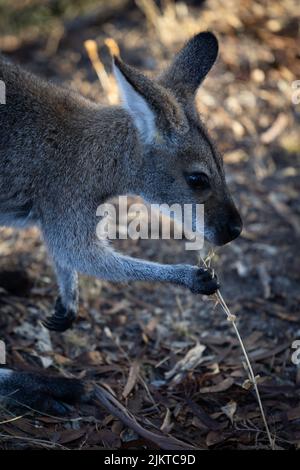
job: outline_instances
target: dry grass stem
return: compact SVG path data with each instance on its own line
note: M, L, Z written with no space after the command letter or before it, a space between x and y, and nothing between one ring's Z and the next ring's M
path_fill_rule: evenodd
M271 449L275 451L275 440L272 438L264 410L258 387L257 378L254 373L249 357L237 326L236 321L237 317L231 313L220 291L218 290L215 295L216 303L220 305L227 316L228 321L230 321L232 325L242 350L243 354L245 358L249 379L255 390L258 403L261 414L270 445ZM203 260L204 264L207 268L211 269L211 262L215 252L211 252L205 260Z
M92 40L88 40L84 42L84 45L90 60L97 75L103 89L107 97L110 104L116 104L118 101L118 94L114 78L107 73L98 53L98 47L96 41ZM119 49L116 43L108 38L105 43L110 51L114 50L115 55L119 55Z
M107 47L109 50L111 55L114 56L120 57L120 50L118 45L116 41L112 38L106 38L104 42L104 43Z

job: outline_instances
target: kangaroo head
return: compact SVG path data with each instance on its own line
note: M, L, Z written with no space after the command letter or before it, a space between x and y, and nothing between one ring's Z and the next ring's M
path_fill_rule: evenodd
M236 238L242 231L242 220L233 202L226 184L222 159L211 140L197 112L195 104L195 96L198 88L216 60L218 49L217 40L213 34L206 32L194 36L175 57L169 68L155 82L138 71L116 58L114 62L114 69L125 107L130 114L138 131L141 153L136 174L135 187L138 193L151 203L164 204L204 204L205 226L205 238L213 244L222 245ZM196 215L193 224L193 229L197 228Z

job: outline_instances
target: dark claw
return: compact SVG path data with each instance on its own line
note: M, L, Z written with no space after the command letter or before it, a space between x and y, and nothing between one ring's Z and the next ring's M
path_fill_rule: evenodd
M72 408L68 405L66 403L60 402L56 400L51 397L47 397L43 403L41 403L41 408L50 413L56 416L66 416L71 413Z
M42 322L43 326L52 331L63 332L70 328L72 325L75 318L75 315L68 315L66 318L62 319L57 319L54 314L53 316Z
M53 315L41 323L49 330L59 332L63 332L71 327L75 319L76 315L73 310L68 310L62 305L60 297L58 298L55 305L55 311Z

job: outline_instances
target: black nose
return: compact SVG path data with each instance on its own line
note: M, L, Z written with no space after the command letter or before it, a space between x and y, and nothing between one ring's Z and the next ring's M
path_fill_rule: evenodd
M215 245L220 246L224 245L234 240L242 233L243 223L240 215L234 204L230 200L230 203L222 206L222 212L217 213L216 221L214 225L214 229L208 232L207 239Z
M230 225L229 228L229 233L231 240L233 240L235 239L241 234L242 230L242 224L236 224L234 225Z
M243 225L241 220L237 221L234 221L234 223L230 223L226 225L220 226L216 232L215 233L213 239L208 238L212 243L218 246L221 246L226 244L232 241L238 237L241 233L242 231Z

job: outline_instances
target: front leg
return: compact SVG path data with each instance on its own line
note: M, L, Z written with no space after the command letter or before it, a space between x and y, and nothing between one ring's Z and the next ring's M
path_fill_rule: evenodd
M78 277L76 271L70 268L62 267L59 263L55 263L55 268L60 294L56 301L54 314L46 320L43 324L47 329L60 332L64 332L71 327L75 319L78 307Z
M211 295L220 287L215 276L214 278L209 270L189 265L168 265L137 259L119 254L110 249L95 246L81 253L81 258L74 258L75 269L89 275L92 275L107 280L115 282L142 281L156 281L167 282L189 288L193 293Z

